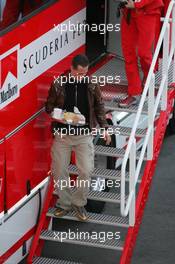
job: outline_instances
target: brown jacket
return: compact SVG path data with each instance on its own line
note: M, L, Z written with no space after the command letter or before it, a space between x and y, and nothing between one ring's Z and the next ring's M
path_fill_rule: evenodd
M108 125L105 116L104 102L103 101L100 88L98 84L94 84L90 82L89 84L88 82L88 92L89 112L89 125L91 129L95 127L96 127L97 123L98 123L100 127L104 128L108 127ZM63 109L64 104L65 84L60 85L59 80L57 80L51 84L51 87L48 94L47 100L45 104L45 109L48 114L52 112L54 108L59 108ZM53 121L52 123L52 127L53 129L57 122Z

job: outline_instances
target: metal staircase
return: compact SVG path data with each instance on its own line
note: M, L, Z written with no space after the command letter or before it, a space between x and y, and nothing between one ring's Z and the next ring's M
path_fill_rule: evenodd
M69 261L60 260L50 259L42 257L36 257L33 259L33 263L36 264L82 264L80 263Z
M140 103L138 107L134 106L124 109L118 107L117 99L105 103L106 110L136 113L136 117L132 128L119 127L120 135L129 136L129 140L126 149L95 145L95 153L98 155L122 158L123 160L121 170L112 170L99 168L95 168L91 177L99 177L107 180L120 181L120 190L110 190L109 192L89 191L88 199L98 201L105 201L106 203L119 204L121 213L117 216L105 214L88 213L88 219L86 223L91 224L97 224L100 226L109 226L120 228L124 234L121 239L115 240L106 239L103 244L99 239L85 238L65 239L61 242L60 235L60 231L52 230L52 221L55 217L54 213L55 209L53 206L53 196L53 178L50 174L50 183L48 187L48 191L36 233L33 240L27 263L44 264L76 264L76 262L40 257L44 241L50 241L54 243L58 243L71 244L82 246L99 248L109 250L120 251L120 264L130 263L139 228L143 214L149 191L164 135L168 122L171 111L172 113L175 95L175 89L171 87L171 83L175 83L175 59L173 62L173 56L175 56L175 0L170 3L164 22L158 43ZM154 70L162 44L163 44L163 56L161 64L162 73L159 72L159 89L156 88L157 84L156 78ZM139 119L142 114L147 115L148 119L147 129L142 129L138 128ZM78 226L79 221L75 216L73 211L62 217L63 220L70 221L76 221ZM136 150L136 137L142 137L144 140L141 150ZM69 170L70 174L78 175L78 170L75 165L70 165ZM168 73L173 71L173 78L170 83L168 79ZM86 227L85 222L82 227Z
M104 169L100 168L95 168L91 175L93 179L93 177L99 177L103 179L116 180L120 181L121 179L121 171L119 170ZM74 175L78 175L78 170L76 166L74 165L70 165L68 169L69 173ZM126 177L126 181L129 180L129 173L127 173ZM137 181L140 182L140 179Z

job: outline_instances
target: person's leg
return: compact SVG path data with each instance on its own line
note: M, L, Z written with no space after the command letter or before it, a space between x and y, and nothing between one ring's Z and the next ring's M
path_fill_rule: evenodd
M161 30L162 24L161 19L161 15L157 15L156 22L155 35L154 50L155 51L159 38L159 37ZM161 55L161 52L160 52L156 63L154 72L157 72L159 69L159 61L161 57L162 53Z
M89 192L90 182L90 177L92 172L94 168L94 152L93 137L90 135L83 135L79 136L74 136L75 143L74 150L75 148L76 161L76 165L78 169L79 173L78 180L77 178L76 184L77 186L75 191L72 196L72 202L73 208L82 208L87 204L88 190ZM83 214L80 209L80 211L76 210L77 216L83 220L84 220L87 219L85 215L83 219Z
M123 54L125 61L125 65L126 75L128 82L128 95L131 96L140 95L142 91L140 75L139 74L138 62L137 55L136 50L137 52L137 46L138 36L137 27L135 22L135 18L131 17L130 24L128 25L125 18L123 16L121 24L121 34L122 48Z
M69 178L68 167L70 163L71 155L71 150L72 148L70 144L69 138L66 134L62 139L61 136L56 134L53 143L51 151L52 161L52 172L54 177L54 181L55 189L59 197L57 204L57 207L59 207L65 210L70 210L71 208L71 192L69 184Z
M149 15L144 15L142 16L138 16L137 18L138 38L138 55L140 59L141 66L144 76L144 80L146 80L152 62L153 52L154 43L156 39L156 32L157 16Z

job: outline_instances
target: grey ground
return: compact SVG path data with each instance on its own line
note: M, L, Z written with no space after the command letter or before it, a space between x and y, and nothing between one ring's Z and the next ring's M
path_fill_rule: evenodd
M160 155L158 164L151 188L148 202L146 208L143 220L139 234L136 247L134 253L132 264L175 264L175 136L165 137L162 150Z

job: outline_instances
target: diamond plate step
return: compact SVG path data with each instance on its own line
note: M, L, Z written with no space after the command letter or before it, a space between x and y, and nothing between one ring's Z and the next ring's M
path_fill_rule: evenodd
M120 204L120 193L107 192L99 191L92 191L90 190L88 194L88 199L98 201L114 203ZM56 191L54 191L53 194L57 196L58 196ZM72 188L72 192L76 191L75 190L75 188ZM128 198L128 197L126 194L126 202Z
M122 92L118 93L118 92L113 93L109 91L102 91L102 90L101 88L102 96L103 100L105 101L114 100L114 99L118 102L120 102L126 98L127 97L127 93Z
M114 170L99 168L95 168L91 175L91 177L98 177L111 180L116 180L120 181L121 179L121 171L119 170ZM68 170L70 174L78 175L79 173L78 168L74 165L70 164L72 165L69 165ZM129 181L129 173L126 172L126 181ZM139 178L138 183L142 182L141 181Z
M95 150L95 154L99 155L106 156L114 157L123 158L125 154L125 149L122 148L122 149L111 147L104 146L98 145L96 145L94 146ZM138 160L140 156L140 152L137 151L136 156L136 157ZM144 159L145 161L146 159L146 155Z
M116 134L124 136L130 136L131 134L132 128L121 126L120 125L118 126L111 125L109 126L115 133L113 134ZM146 135L147 129L137 129L136 132L136 137L142 138L143 137Z
M119 107L118 102L108 101L106 101L105 104L105 110L110 111L108 110L122 112L136 113L138 109L138 105L135 105L124 108L125 107L120 108L122 107ZM142 114L148 114L148 108L147 103L145 103L143 109Z
M88 199L92 200L101 201L113 203L120 203L120 193L107 192L99 191L89 191L88 195ZM126 201L128 197L129 196L126 196Z
M125 228L129 227L128 220L127 218L114 216L99 214L93 213L89 213L88 211L87 216L88 214L88 218L86 221L87 223L91 223L107 225L119 227L123 227ZM80 221L76 216L75 212L73 210L66 215L60 218L62 219L77 221ZM49 210L47 214L47 216L57 218L59 218L54 215L56 208L49 208Z
M124 83L123 86L120 82L120 84L107 84L104 86L99 88L101 88L101 93L104 101L114 100L114 98L118 102L126 98L127 96L127 87Z
M119 107L118 103L120 102L109 101L105 101L104 107L105 105L105 110L108 111L110 110L111 111L125 112L132 113L137 113L138 109L138 105L135 105L131 106L124 108L126 107ZM147 115L148 113L148 105L146 101L143 107L142 114L143 114ZM160 112L160 108L158 108L158 112ZM159 114L160 113L157 113L157 117Z
M117 99L116 98L116 102L112 101L105 101L104 106L105 106L105 110L108 111L110 110L111 111L125 112L132 113L137 113L138 109L138 105L135 105L131 106L124 108L126 107L119 107L118 103L121 101L119 100L118 102ZM146 101L145 103L142 110L142 114L147 115L148 113L148 105ZM157 112L156 116L159 116L160 108L158 108L158 114Z
M91 176L92 177L97 177L113 180L120 180L121 178L121 171L119 170L114 170L99 168L95 168L92 173ZM74 165L70 164L72 165L69 165L68 170L70 174L78 175L79 173L78 168ZM127 172L126 176L128 180L129 177L129 174Z
M73 244L84 246L94 247L98 248L102 248L116 250L123 250L123 243L119 240L112 239L110 240L108 239L107 241L107 238L103 244L99 239L93 239L89 237L87 238L82 237L78 239L79 238L69 239L67 238L61 241L61 239L59 235L62 233L57 231L51 231L45 230L41 233L40 238L40 239L52 241L57 242L59 242ZM86 231L85 233L87 233Z
M84 264L82 263L69 261L56 259L52 259L43 257L36 257L34 258L32 263L35 264Z

